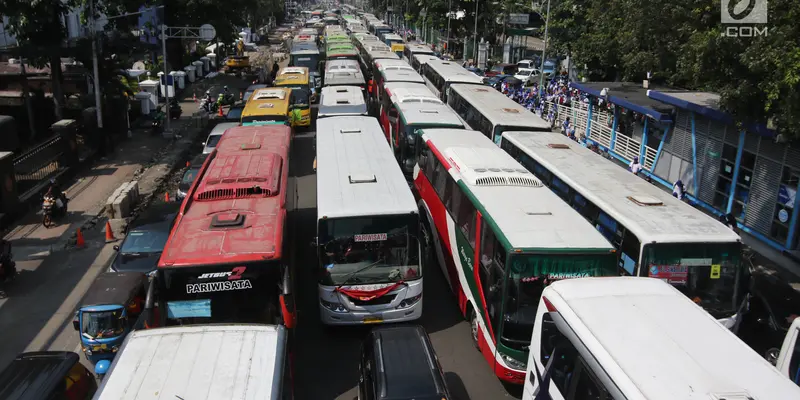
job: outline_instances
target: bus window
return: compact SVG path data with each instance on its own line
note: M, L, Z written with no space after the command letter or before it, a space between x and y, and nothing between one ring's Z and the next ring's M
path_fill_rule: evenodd
M437 193L439 194L440 198L444 198L446 182L446 180L449 175L448 171L444 167L442 163L437 160L434 161L435 167L433 173L433 179L432 183Z
M638 238L631 231L626 231L620 247L620 252L618 265L621 269L621 273L623 272L628 275L634 275L638 262L641 248L641 244Z
M493 331L499 333L502 317L503 283L505 276L505 272L493 261L495 257L494 253L496 238L487 223L482 226L482 244L480 254L479 276L481 283L482 294L485 300Z
M470 244L474 249L475 244L476 226L476 210L471 201L462 201L460 205L456 221L462 233L467 237Z
M588 368L583 360L579 358L575 374L575 379L572 379L572 384L566 397L568 399L607 400L613 399L605 388L597 379L593 372Z
M551 380L561 394L566 394L569 388L578 356L576 349L562 333L558 329L550 314L545 312L542 316L541 343L541 363L546 366L552 357L554 363L550 366Z

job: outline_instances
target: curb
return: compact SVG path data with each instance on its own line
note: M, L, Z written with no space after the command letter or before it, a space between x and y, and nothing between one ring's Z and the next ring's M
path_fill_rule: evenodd
M156 195L165 184L169 182L168 178L184 165L183 161L188 158L194 144L198 143L208 129L208 122L201 128L195 127L193 121L187 121L174 133L183 136L179 139L174 139L170 145L171 147L164 155L149 166L139 175L133 178L141 182L152 181L151 189L142 191L140 200L131 213L130 220L134 218L143 210L150 206ZM64 249L76 248L77 234L78 228L83 232L93 229L106 217L104 208L100 213L94 216L73 231L63 245ZM157 167L165 165L166 170Z

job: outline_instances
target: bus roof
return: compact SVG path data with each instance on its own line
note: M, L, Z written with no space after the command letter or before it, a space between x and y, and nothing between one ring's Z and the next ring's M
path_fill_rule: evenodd
M356 60L348 60L331 60L325 63L325 72L343 71L347 71L351 72L354 70L361 71L359 62Z
M391 99L392 103L404 103L411 102L437 104L444 104L441 100L428 89L426 85L417 83L403 82L389 82L384 85L385 90Z
M638 177L616 164L596 155L590 150L562 135L550 133L520 132L503 132L503 140L508 140L610 216L619 222L636 235L642 243L725 242L735 242L740 240L738 235L715 219L675 198L670 194Z
M407 82L413 82L421 84L424 84L424 79L412 68L396 68L390 67L389 69L385 69L380 72L384 82L396 82L400 81Z
M401 40L402 42L403 38L401 36L395 33L387 33L385 34L384 35L384 39L387 40Z
M283 75L308 75L310 70L306 67L284 67L279 70L278 75L279 77Z
M434 54L434 51L429 47L428 46L417 43L407 43L406 46L410 51L412 55L421 54L419 55L428 54Z
M628 399L668 400L717 399L785 399L800 398L800 388L781 374L777 369L696 304L669 284L654 278L628 277L605 277L563 280L555 282L545 288L543 294L568 324Z
M365 85L366 81L361 71L343 69L338 71L335 70L326 72L325 77L325 86L357 85Z
M190 266L239 263L279 259L282 254L284 214L289 161L288 154L291 137L291 128L285 125L237 126L227 130L197 176L185 199L159 261L158 268L186 267Z
M399 56L396 53L392 52L388 46L382 45L386 48L368 51L368 55L369 59L373 61L381 59L399 60Z
M318 118L328 117L335 115L367 115L367 107L362 87L357 86L327 86L321 89L321 97L318 112Z
M242 116L261 115L275 115L286 114L290 104L291 93L291 89L287 88L265 88L261 89L257 89L250 97L246 103L245 107L242 112Z
M357 117L346 116L320 119L317 123L317 185L318 215L322 217L337 218L371 215L393 215L417 213L418 208L411 191L377 120L372 117Z
M458 83L474 83L483 85L483 81L482 78L458 65L457 63L438 59L430 59L426 64L428 69L429 68L443 78L445 82Z
M498 125L516 127L520 130L528 129L551 132L551 124L537 115L493 88L485 85L461 84L453 84L450 88L465 100L471 104L489 120L494 125Z
M445 104L441 103L417 102L407 102L403 103L394 103L399 112L406 126L424 125L429 126L438 126L444 128L457 128L464 129L464 124L462 119Z
M412 67L405 61L400 59L381 59L373 61L375 65L379 71L382 71L390 69L403 69L407 70L414 71Z
M433 146L450 165L450 172L469 197L473 198L479 211L494 225L499 241L510 249L527 249L546 252L550 250L596 251L613 251L612 245L579 214L546 187L520 164L478 131L450 129L423 129L423 140Z
M136 330L129 334L95 396L94 400L192 399L204 398L227 399L257 398L262 399L280 399L284 374L290 371L283 371L284 359L287 355L287 333L283 326L237 324L233 325L200 325Z

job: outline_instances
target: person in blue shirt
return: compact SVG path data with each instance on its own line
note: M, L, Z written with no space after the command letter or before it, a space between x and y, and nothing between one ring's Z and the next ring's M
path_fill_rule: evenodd
M567 117L563 123L562 126L562 134L567 135L569 134L570 126L570 117Z

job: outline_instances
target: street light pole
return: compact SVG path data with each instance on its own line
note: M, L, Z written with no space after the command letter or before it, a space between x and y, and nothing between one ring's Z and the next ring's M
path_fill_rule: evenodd
M544 91L543 85L544 81L544 66L546 55L546 50L548 35L549 12L550 10L550 0L548 0L547 4L547 8L545 22L545 29L543 45L542 56L541 64L539 74L540 72L539 92L541 97L543 95Z
M475 18L473 38L474 45L473 52L474 56L473 57L473 62L477 64L477 58L478 53L477 42L477 38L478 16L478 12L479 0L475 0L476 4L475 13Z

